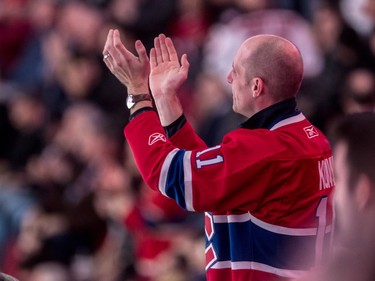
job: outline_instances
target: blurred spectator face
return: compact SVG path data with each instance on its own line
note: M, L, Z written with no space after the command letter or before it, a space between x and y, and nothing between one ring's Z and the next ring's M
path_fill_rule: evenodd
M131 24L137 20L139 15L139 2L141 1L133 0L129 0L125 1L121 0L114 0L110 2L109 10L111 14L112 17L118 22L122 24Z
M67 95L74 100L83 99L90 95L90 92L99 79L100 73L99 67L97 63L93 58L87 57L80 57L71 60L65 64L64 70L65 74L61 78L61 83Z
M365 1L362 7L362 9L363 13L375 22L375 0L368 0L366 1Z
M30 2L29 1L28 11L28 15L30 20L33 25L34 28L38 30L44 30L50 27L51 27L52 24L56 15L56 8L57 10L56 0L34 0Z
M58 27L60 33L65 35L63 37L72 42L75 45L82 51L90 51L92 50L97 51L99 47L101 52L103 42L99 42L97 35L101 28L103 24L103 14L97 9L88 5L75 1L73 2L68 2L62 10L59 18Z
M80 149L80 141L85 133L85 125L83 116L79 114L79 110L75 107L71 107L65 111L62 122L61 127L57 132L55 139L56 144L61 147L62 147L64 151L70 152L74 154Z
M333 49L337 44L340 34L342 30L342 21L339 15L338 11L328 6L322 5L316 9L314 14L313 25L315 32L317 38L320 45L324 51L329 51Z
M115 163L102 163L97 176L97 183L95 189L95 205L99 214L106 218L109 218L115 221L122 222L123 219L133 206L134 196L131 189L130 182L130 176L121 166Z
M27 166L27 170L29 178L34 182L42 185L51 183L61 185L61 186L71 181L73 177L74 173L72 164L68 161L64 154L60 150L49 148L51 149L45 149L38 157L34 157L28 161Z
M116 141L113 138L107 131L109 125L105 116L102 111L93 105L89 104L77 104L71 107L64 113L62 126L55 138L56 143L65 150L75 155L83 162L93 164L98 164L106 159L110 159L116 155L118 149Z
M20 228L20 232L17 238L17 248L21 262L24 261L38 253L42 250L43 244L46 238L54 236L66 231L67 227L67 222L63 215L58 214L50 213L51 214L43 213L40 209L34 208L27 213L22 220Z
M0 20L3 19L17 18L21 16L25 15L25 8L24 10L25 4L29 1L27 0L4 0L0 1Z
M41 126L43 122L45 110L41 102L36 99L25 94L21 94L15 98L10 104L9 113L9 117L14 127L21 131L31 131Z
M344 90L343 105L343 109L345 113L352 113L361 112L374 111L375 107L375 74L368 70L364 69L358 69L348 74Z

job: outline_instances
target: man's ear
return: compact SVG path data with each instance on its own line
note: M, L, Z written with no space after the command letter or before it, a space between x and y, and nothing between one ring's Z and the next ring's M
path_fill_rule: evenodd
M363 210L369 207L373 204L375 205L374 196L375 196L373 187L371 182L367 175L363 174L359 176L359 178L355 187L355 200L359 209L359 210Z
M253 80L253 83L251 88L252 92L253 99L254 98L259 97L262 93L263 92L264 82L261 78L257 77L256 76Z

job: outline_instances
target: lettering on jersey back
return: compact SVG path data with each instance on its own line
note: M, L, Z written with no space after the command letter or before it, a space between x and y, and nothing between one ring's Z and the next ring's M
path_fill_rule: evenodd
M322 190L330 188L334 186L334 181L333 162L333 158L331 155L331 157L318 161L318 165L320 180L320 190Z

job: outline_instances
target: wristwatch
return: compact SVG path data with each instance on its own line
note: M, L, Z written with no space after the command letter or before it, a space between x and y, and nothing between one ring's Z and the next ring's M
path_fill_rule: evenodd
M133 94L129 94L127 97L126 104L127 104L127 108L130 109L134 107L136 103L137 103L141 101L149 100L151 101L152 99L150 95L151 94L136 94L138 95Z

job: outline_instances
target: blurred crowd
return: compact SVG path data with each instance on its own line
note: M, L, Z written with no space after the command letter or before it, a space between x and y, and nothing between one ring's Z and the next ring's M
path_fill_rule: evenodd
M231 59L245 38L262 32L285 36L299 47L305 63L305 76L298 99L299 107L312 122L324 132L337 117L353 112L373 111L375 107L375 33L373 29L375 18L375 1L369 0L131 0L0 0L0 271L13 275L23 281L178 281L205 280L203 214L187 213L170 200L151 190L143 183L123 135L123 129L128 121L128 111L125 106L126 90L103 64L102 51L108 30L113 27L119 29L126 47L133 49L135 40L140 38L148 50L152 47L154 37L163 32L175 41L179 54L187 53L191 66L188 80L179 93L188 119L209 146L219 143L223 135L244 120L231 111L232 99L226 76L232 65Z

